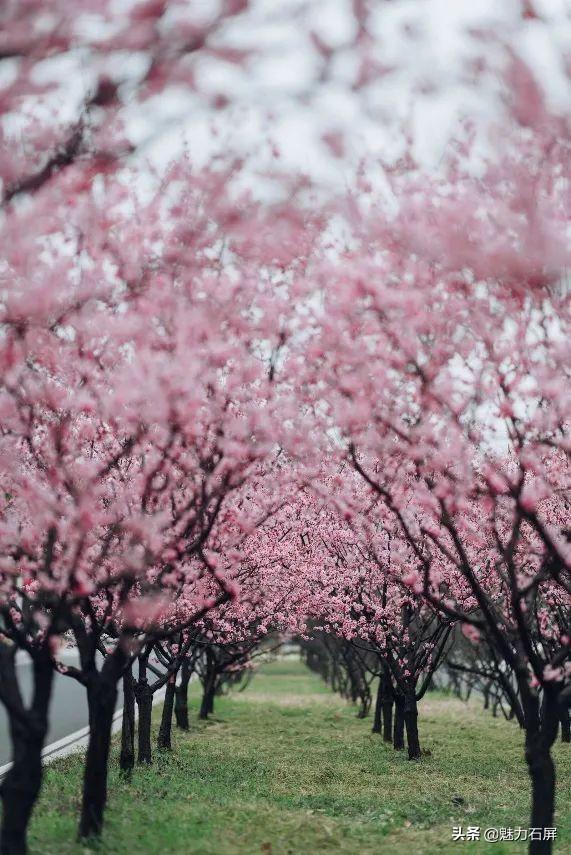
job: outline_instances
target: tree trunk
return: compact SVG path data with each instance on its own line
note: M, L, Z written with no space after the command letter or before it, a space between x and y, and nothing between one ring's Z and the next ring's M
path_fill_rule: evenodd
M383 741L391 743L393 738L392 726L394 694L392 685L390 675L386 666L384 666L381 680L383 685L382 691L383 697L382 707L383 723Z
M489 708L489 699L490 689L489 684L485 684L482 690L482 691L484 698L484 710L488 710Z
M208 671L203 692L199 715L200 720L206 720L209 714L213 712L216 675L215 676L214 668Z
M382 704L383 700L382 685L382 675L379 679L377 690L374 713L372 732L381 734L382 729Z
M135 699L133 683L132 666L129 666L123 677L123 696L124 704L123 709L121 741L120 764L121 770L129 775L134 767L135 759Z
M571 742L571 718L569 710L567 707L561 707L560 710L561 737L561 741L565 743Z
M549 751L557 736L559 721L559 712L556 692L544 688L544 699L540 716L538 698L532 695L527 686L522 691L522 695L525 699L524 705L525 719L525 755L532 786L532 798L530 827L542 829L553 827L555 803L555 767ZM552 851L552 840L531 840L529 847L529 855L549 855Z
M403 712L405 721L407 738L408 752L408 759L413 760L420 759L421 753L418 730L418 711L416 698L414 690L409 690L405 693L404 700L404 708Z
M158 749L171 750L171 736L173 709L174 698L175 694L176 674L172 674L169 678L167 684L158 738Z
M530 745L526 750L526 759L532 783L532 803L531 828L541 828L552 827L555 803L555 768L549 750L540 749ZM552 852L552 841L530 841L529 850L530 855L546 855Z
M201 703L199 711L199 720L206 720L208 717L208 710L207 691L206 687L203 691Z
M389 702L383 702L383 741L391 744L393 737L393 700Z
M105 663L101 672L95 672L89 676L87 690L90 732L85 762L82 807L79 830L79 838L99 836L103 826L104 811L107 799L107 785L108 763L113 719L117 697L117 681L112 674L105 674Z
M117 684L129 662L120 639L113 652L107 655L99 672L95 668L86 675L90 732L84 767L84 778L79 833L80 839L100 836L103 827L104 811L107 799L107 786L108 764L113 718L117 697Z
M12 766L0 788L0 794L3 808L0 838L0 855L24 855L27 851L27 830L30 818L41 788L42 778L42 752L48 727L48 716L53 680L53 668L48 656L39 656L33 663L34 694L31 706L28 710L22 707L18 710L8 710L10 735L12 746ZM15 668L14 654L10 651L2 665L2 681L8 679L13 684L7 688L21 701Z
M404 749L404 728L405 724L404 717L404 697L397 693L395 696L395 711L393 735L393 746L395 750L400 750Z
M180 685L175 687L175 700L174 709L177 727L183 730L189 730L188 699L188 689L191 673L190 665L185 657L182 664L180 674Z
M138 753L137 760L138 764L152 764L152 758L151 733L152 711L152 702L153 698L151 688L146 680L142 683L139 681L135 689L135 696L138 708L139 715L138 720Z
M202 720L208 719L208 715L213 711L213 697L214 693L213 689L206 688L203 693L199 714L199 718Z

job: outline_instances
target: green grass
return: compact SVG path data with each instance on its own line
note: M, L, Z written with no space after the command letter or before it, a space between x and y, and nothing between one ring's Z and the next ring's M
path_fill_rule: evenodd
M479 704L468 705L441 695L431 695L421 703L420 724L424 748L432 752L419 763L412 763L370 733L371 720L357 720L354 709L332 694L299 663L292 661L267 665L245 692L218 699L213 722L197 723L198 688L191 689L192 732L174 732L174 752L166 757L157 752L153 768L136 770L130 783L120 779L115 749L112 764L106 830L97 852L136 855L222 855L336 853L407 855L455 851L463 845L481 852L506 853L523 852L523 844L451 843L451 826L514 827L528 825L528 782L522 755L522 736L517 726L484 714ZM31 827L30 848L33 855L60 855L92 851L74 841L81 779L81 757L73 756L55 762L47 771L44 789ZM558 772L558 853L571 852L570 806L571 750L559 743L555 750ZM460 808L452 802L458 796L464 801Z

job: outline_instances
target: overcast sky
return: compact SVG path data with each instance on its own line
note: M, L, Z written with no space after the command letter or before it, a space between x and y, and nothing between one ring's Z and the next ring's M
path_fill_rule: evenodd
M275 142L286 164L305 169L324 181L343 180L348 164L373 151L387 158L398 157L403 145L403 122L409 127L419 158L435 165L462 115L473 115L482 124L497 112L501 87L498 75L490 74L476 87L467 78L467 63L482 53L482 43L469 35L469 30L489 27L526 58L558 107L569 109L569 81L564 72L561 56L571 56L571 0L534 0L545 20L520 23L520 0L378 0L373 5L374 59L391 71L357 95L350 89L355 76L355 52L342 50L354 32L349 0L313 0L308 4L293 0L253 0L251 11L226 27L222 41L233 46L259 48L260 56L242 68L216 59L199 59L196 72L202 91L227 94L236 104L214 116L189 92L177 91L156 101L157 116L133 116L130 132L142 140L157 126L157 117L177 119L146 148L145 155L162 162L169 160L185 141L191 156L201 161L214 150L254 152L258 162L270 149L267 140ZM330 81L318 83L319 57L311 45L310 34L314 30L327 45L339 49L332 64ZM320 139L325 130L341 131L346 141L346 159L332 158ZM501 62L499 49L487 48L491 65Z
M213 42L221 47L254 48L254 58L241 65L196 53L194 70L199 90L174 86L141 109L135 106L127 110L129 136L143 144L139 158L164 166L185 147L195 161L203 164L214 152L238 152L252 156L259 169L278 148L284 164L306 171L319 181L333 185L344 182L355 163L368 154L380 154L385 160L397 159L404 145L404 128L411 134L417 156L428 165L438 165L447 140L459 127L460 117L470 114L482 128L498 112L502 85L496 70L502 62L499 41L512 45L529 63L560 109L571 109L571 88L563 70L562 55L571 58L571 0L532 0L543 20L521 21L521 0L371 0L374 45L370 56L388 72L356 93L352 87L357 74L355 51L347 49L356 30L349 0L251 0L251 9L228 22ZM93 77L89 54L79 53L43 62L35 71L41 79L54 78L65 83L39 109L73 117ZM486 58L492 68L475 86L471 80L470 63L483 54L482 42L469 33L489 27L499 43L485 45ZM138 75L146 59L136 54L121 54L114 59L126 77ZM326 80L319 80L323 69L310 37L313 32L334 54ZM216 11L218 0L188 0L189 16L205 20ZM339 133L344 139L344 156L336 159L321 139L325 131ZM216 112L208 99L224 95L232 105ZM0 82L10 75L11 61L0 62ZM91 18L80 24L93 31L101 24ZM23 120L21 115L10 118L14 129ZM133 0L117 0L118 11Z

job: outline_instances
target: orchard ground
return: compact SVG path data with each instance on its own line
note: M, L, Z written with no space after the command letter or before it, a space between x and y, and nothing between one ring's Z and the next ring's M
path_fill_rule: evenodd
M327 853L412 853L459 852L464 847L487 853L525 852L525 843L452 843L452 826L528 827L529 784L522 754L523 735L517 726L484 712L477 700L467 705L437 692L429 695L420 705L421 734L427 754L420 763L410 762L371 732L371 719L357 720L354 708L335 697L301 662L284 660L264 666L247 689L218 699L213 720L197 722L198 686L191 684L192 731L174 731L173 752L165 757L156 750L154 766L136 769L130 783L119 776L116 745L110 772L110 799L105 831L96 852L138 855L225 855ZM30 837L31 855L59 855L90 852L86 845L74 843L82 767L81 757L72 755L47 768L43 793L34 815ZM557 744L554 749L558 777L556 853L571 853L571 758L568 746Z

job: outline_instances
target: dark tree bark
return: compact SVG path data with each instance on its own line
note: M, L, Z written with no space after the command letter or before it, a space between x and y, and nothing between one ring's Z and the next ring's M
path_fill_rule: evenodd
M555 769L550 750L557 736L559 721L559 710L555 690L544 689L544 699L540 714L538 697L531 693L527 685L520 681L525 717L525 756L532 785L531 827L538 828L553 827L555 803ZM529 855L549 855L552 851L552 840L531 840L529 847Z
M175 703L174 708L177 726L183 730L189 730L188 695L188 687L191 675L191 669L187 658L185 658L182 664L180 674L180 685L175 688Z
M134 767L135 761L135 700L132 671L132 667L130 664L123 677L123 699L124 701L122 723L120 765L121 770L127 774L130 774Z
M117 684L127 664L127 658L121 646L117 645L114 651L107 656L100 671L93 669L86 677L90 732L85 762L82 806L79 829L79 838L87 838L99 836L103 826L104 812L107 799L107 786L108 764L113 719L117 698Z
M383 667L383 673L381 678L382 682L382 694L383 698L382 705L383 727L383 741L391 743L393 738L393 712L394 694L390 676L386 667Z
M380 734L382 730L382 706L383 702L382 681L382 675L379 679L376 696L372 732Z
M152 712L152 693L149 685L146 681L142 684L137 684L135 691L135 696L138 708L138 723L137 734L138 738L137 743L138 750L137 757L138 764L152 764L152 758L151 734Z
M160 727L158 735L158 745L159 749L167 750L171 750L172 746L171 741L171 737L173 710L175 692L176 674L172 674L168 679L163 707Z
M208 717L208 708L207 693L205 688L203 692L198 716L200 720L206 720Z
M151 651L150 647L138 657L138 679L133 687L138 710L137 748L138 746L137 760L138 764L152 764L151 730L153 693L147 679L147 663Z
M34 684L32 704L28 710L24 706L20 694L15 666L15 651L3 649L0 659L0 695L7 708L12 749L12 766L0 788L3 811L0 838L0 855L24 855L27 851L27 830L32 811L41 789L42 777L42 752L48 727L48 716L53 680L53 667L48 655L40 654L34 657L32 666Z
M214 705L214 696L216 684L216 673L213 665L209 663L205 680L201 704L199 712L199 719L206 720L213 711Z
M383 703L383 741L391 744L393 737L393 701L389 703Z
M404 730L405 726L404 715L404 697L399 693L395 693L395 710L393 736L393 746L395 750L400 750L404 749Z
M206 687L203 692L201 704L199 712L199 719L203 720L207 720L209 715L213 712L214 696L214 688Z
M565 743L571 742L571 718L569 710L567 707L561 707L560 710L561 737L561 741Z
M409 689L405 692L404 699L403 713L405 722L408 748L408 759L413 760L420 759L421 753L418 730L418 711L416 698L414 689Z
M482 691L484 698L484 710L488 710L489 708L490 687L490 683L486 683L483 687Z

